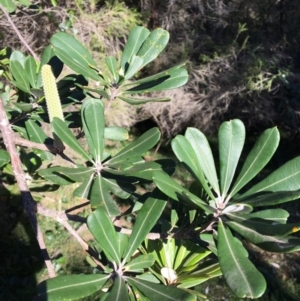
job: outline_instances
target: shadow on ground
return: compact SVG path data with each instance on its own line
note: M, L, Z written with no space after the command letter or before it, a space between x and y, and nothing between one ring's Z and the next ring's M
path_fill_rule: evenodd
M32 301L35 291L37 282L36 275L45 269L42 257L32 229L27 217L23 214L21 202L20 198L14 197L7 197L1 196L0 199L0 300L11 301Z

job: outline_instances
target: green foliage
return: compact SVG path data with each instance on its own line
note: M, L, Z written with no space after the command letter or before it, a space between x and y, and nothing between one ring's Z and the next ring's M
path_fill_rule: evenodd
M1 149L0 152L0 165L1 167L8 163L10 160L9 153L6 151Z
M206 206L200 196L186 190L161 172L155 172L152 179L162 191L174 200L179 201L183 200L187 203L202 209L212 218L210 224L215 230L216 250L221 270L228 284L238 297L258 298L265 292L266 285L263 275L258 271L248 258L248 253L239 240L232 235L231 229L252 243L265 250L273 252L287 252L299 250L299 238L289 235L298 231L298 224L286 224L286 210L278 211L273 209L252 212L256 206L266 206L275 205L296 199L300 197L299 157L288 162L270 175L244 192L240 192L263 168L269 161L277 148L279 141L279 134L276 128L269 129L263 132L248 155L239 173L235 175L245 140L245 129L243 123L239 120L233 120L222 124L219 130L219 178L210 146L204 134L194 128L188 128L184 136L176 136L172 142L172 148L179 160L185 164L197 182L210 198ZM204 226L200 223L199 228Z
M196 181L188 189L170 177L175 171L175 161L166 159L149 162L144 157L160 140L161 134L158 128L152 128L132 141L127 141L129 136L126 129L106 126L106 112L116 99L135 104L168 100L159 98L143 98L141 94L181 87L188 81L188 75L183 63L145 78L134 79L138 72L150 63L163 51L169 40L169 33L161 28L151 31L139 25L131 31L120 60L112 56L106 58L107 71L100 69L87 49L74 37L64 32L57 33L50 39L51 45L44 50L40 64L31 57L16 51L12 52L5 75L16 90L17 98L8 98L5 107L15 130L31 142L46 144L50 139L39 124L49 124L40 77L41 67L45 64L51 65L57 78L65 65L79 75L71 74L59 80L57 84L63 108L76 109L65 113L65 121L55 117L50 125L53 132L64 144L76 154L72 168L53 165L53 149L26 153L21 157L25 172L34 175L34 180L43 178L48 185L43 190L76 183L73 195L89 201L91 213L87 216L86 223L94 241L89 250L89 260L96 269L93 275L67 275L45 280L38 285L38 297L42 300L75 300L93 295L106 300L192 300L206 297L194 290L195 286L223 274L229 286L238 297L259 298L266 289L265 279L248 258L248 253L241 241L241 237L265 250L275 252L294 252L300 249L299 238L292 236L300 228L300 224L287 224L287 211L278 208L260 210L259 206L272 206L300 198L300 162L298 157L288 162L256 185L250 183L271 159L279 143L279 132L274 128L264 131L240 168L239 163L245 140L245 125L238 119L223 123L219 130L219 167L204 133L195 128L188 128L184 135L179 135L172 140L172 148L179 161L183 162ZM131 229L116 229L116 222L123 214L120 202L127 200L136 217ZM0 166L7 175L12 174L7 151L1 151ZM109 139L123 143L116 153L106 148ZM82 144L73 133L72 127L81 127L86 144ZM150 186L148 192L138 190L137 186L155 183L156 187ZM96 88L88 87L88 80L96 81Z
M103 285L108 280L109 276L105 275L101 276L97 274L95 275L71 275L54 278L38 286L38 296L39 300L57 301L60 300L77 300L80 298L85 297L100 289Z
M106 63L110 73L105 75L99 70L89 54L83 48L78 41L71 36L64 33L57 33L51 39L55 54L67 65L72 69L86 76L99 82L104 85L104 89L93 89L93 92L96 92L103 97L111 84L113 88L111 92L115 98L124 94L129 94L162 90L171 89L184 85L188 79L186 70L180 65L171 69L142 80L130 82L129 80L142 68L156 58L165 47L169 38L168 34L165 30L159 29L154 30L151 34L148 30L142 27L135 27L131 32L123 53L119 66L116 60L112 58L107 59ZM123 100L132 104L132 102L125 97L122 97ZM155 99L150 100L155 102ZM138 43L135 41L141 41Z

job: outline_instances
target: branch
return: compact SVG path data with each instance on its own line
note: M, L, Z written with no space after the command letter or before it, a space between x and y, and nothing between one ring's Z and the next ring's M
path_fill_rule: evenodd
M32 197L27 184L24 172L22 168L22 164L19 157L14 141L14 133L11 128L6 114L2 99L0 97L0 129L2 133L5 146L10 155L12 168L20 191L23 202L24 209L29 218L39 244L45 263L48 269L49 275L51 277L55 277L56 275L55 271L46 248L42 233L40 228L37 222L36 213L36 203Z
M14 134L14 138L15 144L20 146L37 149L54 153L56 153L56 149L53 145L47 144L38 143L27 140Z
M4 7L0 4L0 9L3 13L7 19L8 21L8 22L17 35L21 42L27 49L31 54L37 62L39 62L39 58L38 57L32 49L28 44L19 31L12 20L7 12Z
M47 217L49 217L55 220L65 227L68 231L79 243L84 250L91 255L94 261L104 270L106 269L104 265L99 261L97 260L98 254L95 253L89 246L86 241L84 241L73 227L68 223L68 221L71 217L69 218L65 211L58 211L45 208L39 204L37 206L37 213ZM85 219L81 217L76 217L78 221L85 222Z
M104 113L106 114L109 110L113 101L116 99L118 91L118 88L113 87L111 88L111 92L110 99L108 101L106 106L105 107Z
M59 152L55 146L53 145L38 143L30 141L20 137L15 134L14 133L14 138L15 144L20 146L37 149L44 151L48 151L54 154L60 155L62 159L68 161L74 168L76 165L71 158L69 158L66 154Z

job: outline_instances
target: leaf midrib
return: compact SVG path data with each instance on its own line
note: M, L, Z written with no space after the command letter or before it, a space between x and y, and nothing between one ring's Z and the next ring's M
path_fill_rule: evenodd
M218 183L215 181L216 177L216 175L210 171L214 168L210 168L208 161L206 160L206 156L204 154L201 150L201 148L199 148L199 153L201 153L201 156L203 161L205 165L205 168L208 173L210 177L211 184L213 185L213 188L218 195L220 194ZM193 132L190 133L193 138L193 140L197 143ZM209 145L207 141L203 142L208 144L207 145L209 148ZM211 157L211 154L210 155Z
M38 295L41 296L45 294L47 294L47 295L52 292L59 291L57 290L62 290L66 288L76 287L81 286L83 286L87 284L91 284L93 283L102 281L104 279L109 277L110 276L105 276L105 277L98 279L92 280L94 281L89 281L78 283L73 284L64 286L59 286L61 287L51 289L46 291L45 293L41 294Z
M239 271L248 287L249 291L251 292L251 296L253 296L253 292L250 285L249 284L245 275L242 270L241 270L239 265L237 261L236 260L235 255L233 251L230 246L230 244L227 238L227 236L225 230L225 225L223 225L223 229L224 237L226 241L229 251L233 259L233 260L237 267Z
M248 175L249 171L256 162L258 159L260 155L264 149L273 133L273 131L272 131L269 136L268 138L263 145L260 150L256 157L249 166L249 167L244 173L244 174L238 182L239 183L236 183L235 187L231 193L230 194L231 196L238 192L243 186L242 187L238 187L244 178Z

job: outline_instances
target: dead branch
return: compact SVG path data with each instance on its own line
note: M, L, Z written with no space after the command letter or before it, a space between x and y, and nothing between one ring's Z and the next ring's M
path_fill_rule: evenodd
M31 54L36 61L39 62L39 58L32 49L20 33L19 31L12 20L7 12L1 4L0 5L0 9L3 13L7 19L10 25L15 32L22 43L27 49Z
M2 133L4 143L9 154L10 154L12 167L17 183L20 190L24 208L25 211L28 216L36 236L38 242L46 265L48 269L49 275L51 278L56 276L55 270L51 262L43 237L41 230L37 222L36 214L37 208L37 204L34 200L29 190L26 180L25 174L22 168L22 164L19 157L14 140L14 133L12 130L7 117L2 99L0 97L0 129Z

